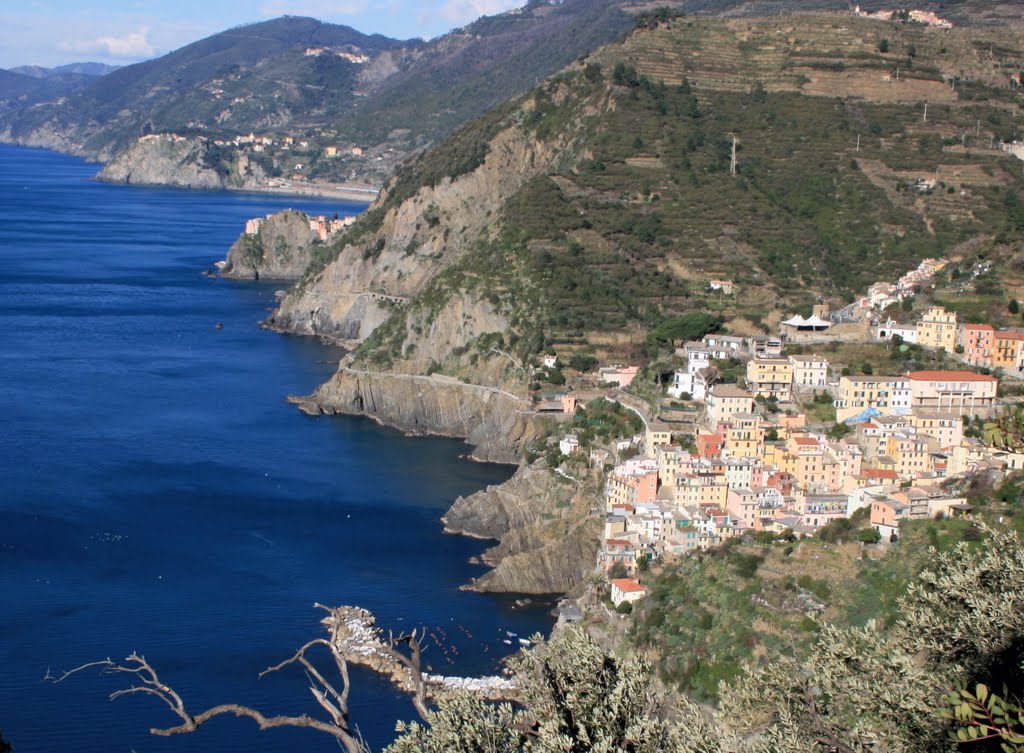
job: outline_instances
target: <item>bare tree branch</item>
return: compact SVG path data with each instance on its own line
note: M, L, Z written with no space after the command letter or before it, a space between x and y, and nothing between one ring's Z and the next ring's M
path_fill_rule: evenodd
M388 654L408 670L413 694L412 703L417 712L424 721L429 721L429 710L426 703L427 691L426 684L422 670L422 652L421 639L425 634L418 636L419 629L415 629L410 633L402 633L396 636L389 630L388 640L384 647ZM404 644L408 647L409 654L401 652L398 647Z
M135 676L134 684L110 694L112 700L128 695L141 694L154 696L162 700L182 722L177 726L150 729L151 735L168 736L194 732L204 723L215 717L228 714L253 719L261 730L277 727L293 727L313 729L333 736L343 745L347 753L367 753L368 749L349 719L348 701L350 686L347 664L338 639L341 621L339 610L316 604L320 608L325 609L333 619L328 619L330 639L319 638L307 642L289 658L260 672L259 678L296 663L302 664L310 681L310 693L330 717L330 721L324 721L305 714L296 716L267 716L255 709L240 704L221 704L196 714L190 713L179 693L161 681L157 673L144 657L134 652L121 663L109 659L88 663L55 677L48 676L55 684L88 669L99 668L102 674L127 674ZM342 689L338 690L309 660L306 652L318 647L326 648L334 659L341 679Z

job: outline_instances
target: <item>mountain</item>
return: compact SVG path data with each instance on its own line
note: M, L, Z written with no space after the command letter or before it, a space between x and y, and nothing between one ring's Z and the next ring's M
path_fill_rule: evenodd
M105 75L121 67L97 62L80 62L61 65L51 68L31 65L19 66L9 70L40 79L58 77L65 74L75 74L87 77L97 77Z
M233 29L196 42L162 57L115 70L64 101L18 113L3 124L8 140L47 144L103 160L139 136L152 131L186 132L206 129L225 134L280 127L341 99L348 101L358 66L337 55L306 55L308 50L320 48L340 52L373 55L405 43L378 35L366 36L352 29L303 18L288 17Z
M823 300L840 307L876 281L894 280L926 257L948 257L956 270L998 269L937 292L980 309L1024 294L1020 162L998 145L1019 136L1020 91L1014 80L1024 64L1024 48L1014 27L941 29L865 19L848 12L751 19L640 16L636 31L567 68L527 94L494 109L395 172L370 210L313 264L270 321L278 329L332 337L358 345L351 367L362 370L444 374L496 386L522 387L523 365L550 344L610 361L648 359L644 335L660 323L690 311L711 311L739 329L773 328L781 314ZM360 395L350 372L338 374L330 389L347 401L340 411L387 405L379 395ZM738 286L734 297L708 290L708 281L725 278Z
M394 40L304 18L287 17L233 29L193 44L158 59L118 69L65 100L22 110L0 119L0 139L51 147L106 161L147 133L165 133L226 140L248 132L296 136L310 141L313 154L288 162L288 154L272 155L281 170L292 171L298 163L329 181L353 177L380 181L399 159L446 135L464 121L525 90L594 47L615 38L632 24L621 0L565 0L559 3L535 2L519 10L483 19L430 42ZM345 163L323 159L318 150L339 142L366 147L374 155Z
M43 76L31 75L15 70L0 70L0 113L27 108L65 96L88 85L96 77L79 73L67 72Z

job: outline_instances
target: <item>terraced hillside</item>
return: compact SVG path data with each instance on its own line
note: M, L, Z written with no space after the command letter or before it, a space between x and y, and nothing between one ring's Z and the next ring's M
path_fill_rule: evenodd
M1021 94L1009 76L1024 66L1023 46L1005 29L942 30L857 19L847 12L752 20L676 18L664 23L645 17L630 36L573 65L528 95L483 117L396 173L381 198L287 300L281 314L286 327L367 341L357 355L367 365L413 371L437 368L468 379L481 376L481 357L509 348L523 358L554 342L606 358L645 356L644 333L664 320L691 310L711 311L755 329L821 298L841 304L876 280L893 280L928 256L952 256L965 269L983 257L1003 264L1018 254L1024 226L1015 207L1022 187L1021 162L993 145L1018 135ZM457 301L487 308L490 328L503 321L504 331L446 323L444 344L431 334ZM723 278L737 283L735 296L708 289L708 281ZM402 303L379 306L369 292L397 296Z

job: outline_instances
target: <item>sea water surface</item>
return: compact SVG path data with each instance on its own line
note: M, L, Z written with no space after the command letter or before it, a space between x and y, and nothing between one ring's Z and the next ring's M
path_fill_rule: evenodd
M259 329L274 303L275 284L228 282L200 274L224 255L248 218L291 206L314 213L354 214L362 207L303 198L121 187L90 182L97 166L53 153L0 146L0 729L19 753L150 751L284 752L338 750L332 738L308 730L257 731L253 722L225 716L187 737L154 738L147 729L178 723L158 699L138 696L109 701L106 696L126 683L89 671L54 686L43 678L90 661L141 652L196 712L222 702L246 703L269 713L318 713L302 673L294 668L257 680L259 671L280 661L321 630L313 603L358 604L374 611L386 627L429 627L437 639L424 656L436 672L488 673L508 651L505 630L524 635L551 627L545 606L517 608L513 599L458 591L479 569L467 563L485 544L443 534L439 517L455 497L506 479L511 469L463 461L466 445L450 440L405 438L362 418L306 418L284 399L289 394L306 394L332 374L340 352L308 339L283 336ZM412 706L378 677L353 671L352 718L375 750L392 740L395 719L413 719Z

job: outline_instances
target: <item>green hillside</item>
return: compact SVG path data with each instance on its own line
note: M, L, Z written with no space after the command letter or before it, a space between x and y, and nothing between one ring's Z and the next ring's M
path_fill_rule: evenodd
M894 280L927 257L950 256L964 270L983 258L1003 263L1018 254L1022 235L1018 197L1023 186L1021 162L998 148L1000 141L1019 138L1020 93L1009 77L1024 66L1024 46L1012 29L939 29L862 20L847 13L753 20L675 19L667 23L646 23L621 43L605 47L509 106L495 110L394 175L384 199L335 250L377 228L383 217L421 189L474 171L489 154L490 139L509 127L539 145L559 143L558 163L530 175L496 213L490 206L490 229L466 255L451 247L458 260L422 299L414 299L397 317L444 304L443 291L474 289L501 303L517 326L518 342L574 342L584 349L607 345L616 332L633 332L689 310L707 310L756 323L825 297L840 306L878 280ZM706 289L709 279L732 279L740 292L730 298ZM384 364L402 349L391 337L387 357L373 359ZM1005 282L1015 286L1016 267L1009 265ZM737 161L734 175L730 165L734 135ZM369 356L382 339L380 334L364 350ZM639 355L624 343L620 356Z

